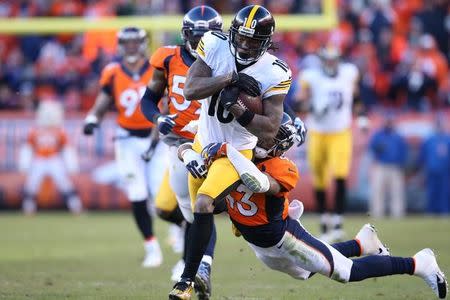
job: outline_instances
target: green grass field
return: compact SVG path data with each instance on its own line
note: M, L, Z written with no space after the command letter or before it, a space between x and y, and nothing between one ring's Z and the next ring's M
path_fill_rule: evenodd
M167 299L167 293L171 290L170 271L178 259L165 242L167 234L167 224L158 220L155 226L165 254L163 266L156 269L142 269L140 265L143 254L142 243L129 213L91 213L78 217L63 213L40 213L34 217L25 217L19 214L1 213L0 218L0 299ZM421 279L407 275L367 280L359 283L343 285L317 275L307 282L297 281L284 274L269 270L258 261L242 238L236 238L231 234L229 220L224 217L217 217L218 240L213 268L213 299L365 299L433 299L434 295ZM374 222L378 229L381 239L389 245L395 256L408 256L425 247L432 247L438 255L438 260L444 272L450 273L450 219L413 217L402 221L382 220ZM362 224L372 221L364 216L347 218L346 228L350 235L355 234ZM317 218L305 217L302 221L313 233L317 233Z

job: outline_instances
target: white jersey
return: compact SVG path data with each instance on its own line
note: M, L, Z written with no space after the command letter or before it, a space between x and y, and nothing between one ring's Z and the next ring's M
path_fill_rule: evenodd
M355 65L348 63L339 63L338 70L336 77L331 77L327 75L319 68L307 69L300 74L300 79L303 85L309 86L311 94L311 102L314 113L310 114L307 120L307 124L308 128L314 131L326 133L331 132L338 132L347 129L351 126L353 97L356 81L358 77L358 70Z
M257 141L257 137L248 131L236 121L233 115L226 110L219 104L218 97L219 93L202 101L197 137L202 147L214 142L228 142L238 150L253 149L256 145ZM291 72L287 64L266 52L257 62L241 71L256 79L261 85L262 98L264 99L277 94L287 94L291 84ZM206 32L199 43L197 50L199 56L212 70L212 77L227 74L236 70L235 58L230 51L228 37L222 33L214 32Z

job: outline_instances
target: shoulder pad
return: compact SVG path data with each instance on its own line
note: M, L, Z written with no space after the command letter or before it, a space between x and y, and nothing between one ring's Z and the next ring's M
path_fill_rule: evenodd
M164 67L164 61L168 56L173 55L176 53L177 49L179 46L165 46L157 49L152 55L150 59L150 65L158 69L163 69Z

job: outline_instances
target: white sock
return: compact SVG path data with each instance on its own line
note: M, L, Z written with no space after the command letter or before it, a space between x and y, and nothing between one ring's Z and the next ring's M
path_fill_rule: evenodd
M207 263L211 266L212 265L212 261L213 261L212 257L208 255L203 255L202 260L200 261Z

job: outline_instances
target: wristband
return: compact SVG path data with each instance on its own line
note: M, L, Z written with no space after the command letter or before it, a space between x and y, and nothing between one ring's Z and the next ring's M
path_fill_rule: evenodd
M251 110L246 109L242 115L237 118L236 119L236 120L241 126L246 127L253 119L255 115L256 114L250 111Z

